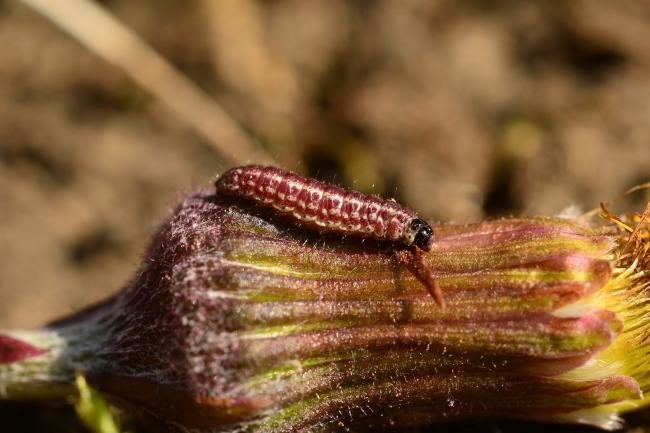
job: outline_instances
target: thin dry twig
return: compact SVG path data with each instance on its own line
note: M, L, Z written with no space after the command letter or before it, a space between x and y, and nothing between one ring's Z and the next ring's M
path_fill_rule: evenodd
M249 162L272 163L273 159L255 144L242 128L219 104L174 67L138 36L99 5L87 0L67 0L63 2L54 2L46 0L22 0L27 4L46 17L104 60L122 69L136 82L166 104L195 128L225 157L236 163Z

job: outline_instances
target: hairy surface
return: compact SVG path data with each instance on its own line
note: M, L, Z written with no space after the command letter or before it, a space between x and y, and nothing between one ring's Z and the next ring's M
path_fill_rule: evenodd
M87 360L83 370L90 383L106 394L167 420L201 432L232 431L245 426L269 433L315 429L336 430L341 425L370 430L392 420L415 425L456 418L492 416L553 420L555 416L573 410L574 400L557 404L556 395L569 387L582 396L577 409L614 401L623 396L635 399L639 391L633 379L621 375L584 381L566 380L555 376L576 367L609 344L620 331L620 323L608 310L594 310L577 317L555 317L552 311L597 291L610 277L609 263L602 258L612 247L610 238L561 219L502 220L464 226L435 226L439 237L431 252L422 252L421 260L436 270L436 278L445 291L448 308L439 310L417 280L378 246L352 238L318 238L292 224L267 219L253 208L210 194L198 194L185 199L155 235L141 267L131 283L113 299L94 309L52 326L64 336L88 328L101 337L100 345L78 356ZM532 388L543 393L537 401L526 397Z

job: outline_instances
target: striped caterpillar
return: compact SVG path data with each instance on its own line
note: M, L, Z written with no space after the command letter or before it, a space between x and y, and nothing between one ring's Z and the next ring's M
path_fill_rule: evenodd
M395 252L398 259L422 282L439 306L444 306L442 293L432 273L424 261L423 252L431 250L434 235L433 229L412 210L400 205L395 201L348 190L306 177L293 172L273 167L252 165L230 169L216 180L217 193L237 198L245 198L250 199L265 207L272 208L281 214L319 231L372 238L383 241L388 241L407 248L396 248Z

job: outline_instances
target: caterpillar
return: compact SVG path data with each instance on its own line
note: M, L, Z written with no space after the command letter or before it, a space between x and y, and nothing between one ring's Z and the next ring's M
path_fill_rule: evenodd
M402 247L394 249L398 260L407 267L426 288L440 307L445 306L441 290L424 260L423 252L431 250L434 238L434 232L430 225L418 217L415 211L400 205L394 200L364 194L305 177L293 172L270 166L249 165L230 169L216 180L217 193L236 198L250 199L262 206L275 209L279 213L306 226L311 227L322 232L337 233L344 236L351 235L391 242Z

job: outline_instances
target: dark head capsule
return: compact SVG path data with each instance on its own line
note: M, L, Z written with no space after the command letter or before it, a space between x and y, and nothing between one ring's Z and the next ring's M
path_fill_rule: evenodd
M411 221L410 226L410 230L413 236L412 244L426 251L430 250L433 239L433 229L427 223L420 219L416 218Z

